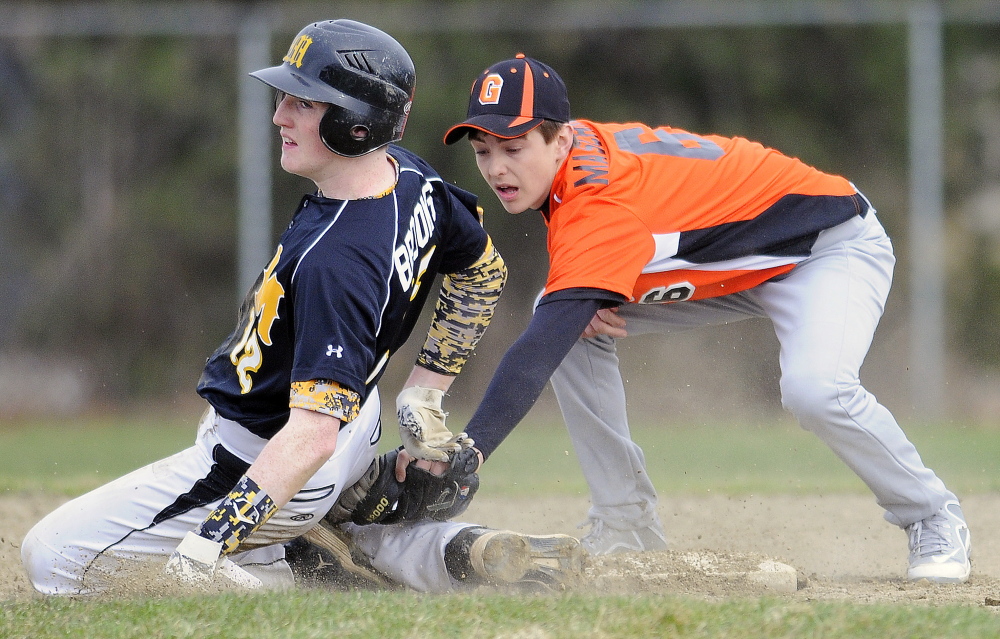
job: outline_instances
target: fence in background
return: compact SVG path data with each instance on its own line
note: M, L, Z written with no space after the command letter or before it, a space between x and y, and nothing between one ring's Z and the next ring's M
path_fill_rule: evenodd
M239 295L253 283L259 266L253 257L270 252L272 169L269 152L272 136L270 121L271 96L245 73L272 64L272 35L294 33L310 21L337 16L369 21L391 33L576 31L623 29L678 29L700 27L906 25L909 36L909 111L910 251L921 258L910 260L911 396L914 409L927 418L940 417L945 406L945 363L943 217L943 28L946 23L1000 24L1000 3L982 0L962 3L819 0L720 2L709 0L677 0L654 2L599 2L579 0L568 2L482 2L332 3L140 2L34 3L4 7L0 25L0 38L17 40L42 37L235 35L239 48L239 161Z

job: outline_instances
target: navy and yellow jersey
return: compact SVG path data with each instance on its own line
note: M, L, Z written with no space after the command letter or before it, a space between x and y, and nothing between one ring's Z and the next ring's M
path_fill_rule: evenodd
M196 390L224 417L239 423L261 437L270 438L288 421L291 384L322 379L359 394L362 402L383 373L389 357L405 342L415 325L436 275L456 272L472 265L482 256L489 240L477 212L475 196L444 182L425 161L403 148L391 146L388 153L398 162L398 184L383 197L345 201L306 195L281 238L277 250L243 303L237 328L208 360Z

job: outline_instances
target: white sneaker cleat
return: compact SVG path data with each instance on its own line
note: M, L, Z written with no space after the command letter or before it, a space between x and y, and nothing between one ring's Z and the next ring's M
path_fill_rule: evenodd
M586 552L592 555L607 555L626 552L637 552L667 550L668 544L664 533L658 522L642 528L623 530L613 528L609 526L601 519L590 519L591 529L581 540L581 544ZM589 522L585 522L581 527Z
M937 514L912 524L905 528L909 536L909 567L907 576L910 581L926 580L935 583L965 583L971 574L971 543L970 532L960 505L957 501L948 501Z

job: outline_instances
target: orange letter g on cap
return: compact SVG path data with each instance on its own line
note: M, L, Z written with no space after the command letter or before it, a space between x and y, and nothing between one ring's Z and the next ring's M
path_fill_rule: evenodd
M479 97L479 103L483 105L491 104L495 105L499 103L500 95L503 84L503 78L498 74L490 74L483 80Z

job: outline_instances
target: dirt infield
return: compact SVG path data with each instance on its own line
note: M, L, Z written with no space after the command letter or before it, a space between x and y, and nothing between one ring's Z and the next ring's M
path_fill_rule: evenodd
M764 593L794 601L843 600L866 603L960 604L995 607L1000 597L1000 539L992 532L1000 529L1000 494L968 496L963 501L973 538L973 576L967 584L951 587L905 582L906 534L881 519L881 512L870 497L862 495L664 498L659 510L671 542L671 551L636 556L626 555L595 561L587 572L592 581L581 585L579 589L606 592L655 592L707 598L756 597ZM550 533L583 534L575 525L585 518L587 503L584 498L499 499L480 496L469 509L466 519L485 525L541 534ZM25 578L19 559L20 540L31 525L62 501L53 496L0 495L0 601L23 600L36 596ZM770 559L793 566L798 572L799 589L793 592L770 592L757 581L732 578L733 570L749 570Z

